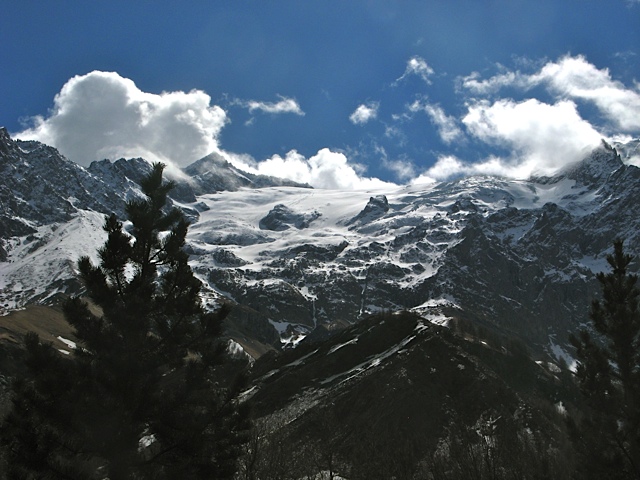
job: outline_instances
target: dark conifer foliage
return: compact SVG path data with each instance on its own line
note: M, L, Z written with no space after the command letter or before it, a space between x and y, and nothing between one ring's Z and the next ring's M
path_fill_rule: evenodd
M639 308L640 290L637 285L638 276L628 272L632 257L624 252L623 242L617 239L614 243L614 253L607 258L612 272L598 274L597 278L602 288L602 299L593 301L590 313L595 339L588 330L581 331L579 337L572 337L571 341L576 348L579 362L577 377L587 402L584 418L576 429L577 447L583 455L584 478L640 478L640 312Z
M199 300L200 282L192 273L183 249L188 226L179 209L164 209L172 182L163 182L163 164L155 164L151 173L140 183L146 198L129 201L125 207L131 226L128 234L114 214L103 224L109 238L98 252L100 263L96 267L86 256L80 259L78 265L88 296L98 309L93 309L81 298L69 299L64 308L66 318L75 329L79 344L68 359L33 334L26 337L28 377L16 382L13 409L3 425L2 442L13 478L108 478L112 480L154 478L231 478L235 472L236 460L247 430L247 415L235 400L240 384L220 381L219 369L225 354L225 345L220 339L222 321L228 312L224 307L213 313L205 310Z

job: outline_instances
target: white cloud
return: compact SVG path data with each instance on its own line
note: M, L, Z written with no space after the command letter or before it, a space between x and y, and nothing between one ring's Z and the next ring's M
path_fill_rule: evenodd
M482 161L471 163L467 163L452 155L443 155L438 158L435 164L410 182L411 184L431 183L448 180L455 177L479 175L512 178L528 178L533 173L551 173L556 171L555 167L547 172L540 170L535 163L526 161L522 162L521 159L506 159L494 156L490 156Z
M483 80L478 72L473 72L469 75L461 78L461 85L466 89L476 94L487 95L494 93L505 87L514 86L524 89L528 89L532 86L526 75L523 75L519 72L505 72Z
M219 107L210 105L211 98L203 91L150 93L142 92L132 81L113 72L94 71L85 75L72 77L54 98L54 107L46 117L40 116L32 118L33 127L14 135L18 138L28 140L37 140L56 147L67 157L83 165L87 165L92 161L107 158L131 157L140 156L152 161L159 161L185 166L218 148L217 138L227 119L225 111Z
M359 105L354 112L350 115L349 120L355 125L361 125L365 124L371 120L376 119L379 107L379 102L370 102L368 103Z
M395 123L385 126L385 137L401 146L407 138L397 123L410 120L418 111L427 114L444 143L450 144L463 137L468 141L473 139L506 152L502 158L494 155L475 163L467 162L444 152L433 166L421 174L415 181L443 180L458 175L487 174L523 178L535 173L551 173L567 164L581 159L589 149L598 145L601 138L618 134L636 136L640 131L640 83L627 86L613 78L607 69L598 69L582 56L567 56L543 63L521 62L517 65L524 71L501 68L497 75L484 79L476 72L459 80L461 85L473 98L467 100L466 112L460 119L447 114L444 108L421 97L392 118ZM294 150L283 156L275 155L259 163L248 156L224 152L218 144L221 130L228 120L224 109L211 104L211 98L203 91L150 93L143 92L132 81L112 72L93 72L70 79L56 96L52 110L47 115L32 118L32 127L14 135L18 138L38 140L54 146L71 159L85 165L100 159L138 156L175 165L185 166L213 151L218 151L239 167L249 171L288 178L320 188L358 189L384 185L383 181L364 177L362 166L349 162L344 154L323 149L308 159ZM254 113L305 115L296 99L280 96L276 101L236 100L232 102ZM404 73L394 84L415 75L428 83L435 72L421 57L413 57L408 62ZM394 161L383 156L382 165L403 180L415 176L415 166L400 155ZM362 125L378 118L379 102L367 102L358 106L349 118L353 124ZM531 96L545 90L546 103L535 98L517 100L501 95L506 87L510 94L524 93ZM600 113L598 124L586 120L594 110ZM592 108L581 115L581 109L586 106Z
M264 161L255 163L243 162L238 159L229 159L238 167L256 173L291 179L297 182L309 184L315 188L350 190L369 188L394 186L392 184L373 178L362 177L359 173L360 168L356 165L349 164L347 158L344 154L324 148L317 152L317 154L307 159L295 150L288 152L285 156L275 155Z
M252 113L257 110L265 113L274 114L292 113L301 116L305 115L297 101L295 99L279 96L281 99L277 102L265 102L253 100L243 101L238 101L239 104L247 108Z
M419 111L423 111L428 114L432 123L437 127L441 140L448 145L463 135L463 133L459 126L455 117L447 115L440 105L434 105L416 100L408 107L410 111L414 113Z
M598 145L602 137L593 127L578 114L575 103L566 99L551 105L533 99L518 102L508 99L503 99L492 103L486 101L478 101L468 106L468 112L462 120L470 133L484 142L511 149L513 154L503 173L511 176L525 177L535 172L549 173L567 164L580 160L588 150Z
M560 95L592 102L614 125L626 131L640 131L640 91L628 89L620 82L612 79L608 69L598 69L587 61L583 56L577 57L565 57L558 62L545 65L540 72L532 77L534 81L547 83L553 91Z
M403 80L409 76L414 75L418 75L426 84L431 84L430 78L434 73L433 67L430 67L424 59L418 56L413 56L415 57L410 58L406 66L405 71L402 76L397 79L392 85L396 85Z
M403 147L407 146L408 138L405 132L399 127L395 125L385 125L385 131L384 136L389 139L392 139L398 146Z
M484 143L503 148L512 153L503 158L493 155L477 162L468 163L452 155L441 155L433 166L411 182L420 183L442 181L458 176L481 175L488 175L515 178L527 178L534 174L552 174L566 165L580 160L599 144L602 137L589 123L579 116L575 103L569 100L563 100L551 105L532 99L517 102L511 99L502 99L492 102L485 100L477 100L468 105L468 111L462 120L469 133Z
M483 95L494 93L505 87L514 87L525 91L540 85L546 86L547 90L558 99L572 99L592 103L607 119L613 127L629 132L640 130L640 92L637 86L633 89L626 88L622 83L613 79L608 69L598 69L583 56L566 56L555 62L548 62L536 73L528 74L517 71L507 71L484 80L480 80L480 75L476 72L462 79L462 86L473 93Z
M18 138L39 141L54 146L70 159L87 166L93 160L140 156L151 161L163 161L169 165L168 173L177 173L175 166L185 166L214 151L218 152L238 167L251 172L287 178L319 188L354 189L393 185L380 180L362 177L363 166L349 163L345 154L323 149L308 159L293 150L283 157L276 155L262 162L257 162L248 155L226 152L218 145L218 137L227 120L226 112L218 106L211 106L211 98L203 91L150 93L143 92L132 81L112 72L95 71L84 75L74 77L68 81L54 99L54 107L48 115L33 118L33 127L13 135ZM295 100L281 97L280 101L273 103L249 101L243 105L251 111L304 114Z
M396 174L397 178L404 181L412 179L416 176L415 165L410 160L402 159L397 159L393 160L387 159L383 159L382 162L384 167L390 170Z
M470 174L471 172L470 166L465 164L455 156L449 155L444 155L439 158L435 164L415 179L413 179L411 183L415 184L428 183L433 183L437 181L441 181L457 175Z
M403 181L410 180L416 176L415 166L413 162L406 158L402 158L390 159L385 148L380 145L375 145L375 153L380 156L382 166L388 170L394 172L397 178Z
M588 151L598 145L601 138L622 133L633 134L640 132L640 88L637 83L631 88L612 78L608 69L598 69L583 56L565 56L556 61L536 65L532 73L524 73L518 70L510 71L500 65L500 74L484 79L476 72L460 80L460 85L469 92L479 97L469 101L467 114L461 119L468 132L482 142L507 149L511 152L506 158L491 157L476 164L455 163L449 158L444 158L422 175L422 180L440 178L448 171L466 175L486 172L492 174L523 178L535 173L552 173L565 165L582 159ZM553 100L549 104L534 98L519 100L494 98L504 87L523 92L531 92L536 87L543 87ZM602 116L598 125L585 119L579 111L584 105L595 107ZM533 67L535 63L527 63L525 67Z

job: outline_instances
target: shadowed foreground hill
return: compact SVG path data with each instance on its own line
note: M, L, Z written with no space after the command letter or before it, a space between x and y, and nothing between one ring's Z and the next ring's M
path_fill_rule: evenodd
M573 402L577 392L561 383L562 371L556 366L536 363L527 356L525 348L516 341L473 338L430 323L413 313L372 317L320 344L302 345L296 350L274 358L267 355L255 364L256 378L251 400L258 423L269 435L270 440L254 447L258 452L262 448L264 468L269 469L274 458L297 475L307 474L311 465L350 478L467 478L465 469L501 469L505 475L495 478L562 478L567 477L571 462L563 418L564 408Z

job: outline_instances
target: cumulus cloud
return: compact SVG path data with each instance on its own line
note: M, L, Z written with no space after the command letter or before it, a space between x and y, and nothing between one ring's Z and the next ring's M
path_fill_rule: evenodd
M486 173L524 178L534 173L552 173L567 164L580 160L605 137L621 133L634 134L640 133L640 88L637 84L630 88L612 78L608 69L600 69L588 62L584 56L566 56L557 60L539 64L528 73L500 67L500 73L485 79L476 72L460 80L460 85L475 97L467 101L467 111L461 121L470 135L486 144L502 148L510 152L503 158L494 156L472 165L444 156L429 170L421 176L421 180L441 178L449 171L452 175ZM552 100L548 104L533 97L517 101L511 98L499 98L500 93L505 87L525 94L541 86ZM584 106L593 107L600 113L599 122L588 121L580 114Z
M418 56L413 56L415 57L410 58L406 66L405 71L402 76L395 80L393 84L394 86L403 80L410 76L415 75L419 77L426 83L431 84L430 77L435 73L432 67L430 67L424 59Z
M361 175L365 168L349 162L344 154L323 149L308 159L293 150L283 157L276 155L262 162L256 162L251 156L224 151L218 143L220 132L228 120L225 111L218 106L211 105L211 97L202 91L150 93L142 92L133 81L113 72L96 71L71 78L56 96L52 109L47 116L32 117L32 127L13 135L23 140L37 140L56 147L69 158L85 166L95 160L140 156L151 161L163 161L170 166L170 172L178 173L174 166L185 166L216 150L236 166L250 172L287 178L319 188L354 189L393 185ZM250 110L274 114L285 113L304 114L297 102L291 98L282 97L275 103L251 101L242 104ZM369 104L369 108L376 109L376 104Z
M640 130L640 88L630 89L620 82L613 79L608 69L598 69L583 56L566 56L555 62L548 62L537 72L529 74L518 71L506 71L482 81L477 71L462 80L461 85L474 94L486 95L496 92L505 87L514 87L525 91L542 84L553 95L558 99L570 99L592 103L614 127L629 132Z
M461 137L463 133L459 126L455 117L447 115L441 106L415 100L408 108L413 113L420 111L424 111L429 116L431 121L437 128L440 137L444 143L449 144Z
M243 101L238 101L237 103L247 108L252 113L256 111L259 111L270 114L279 114L292 113L303 117L305 114L298 103L295 99L279 96L280 100L277 102L266 102L253 100Z
M275 155L266 160L251 164L236 161L236 166L255 173L276 176L290 179L297 182L306 183L316 188L350 190L392 186L394 185L374 178L361 177L358 166L349 163L347 157L342 153L330 151L327 147L318 151L316 155L306 158L295 150L288 152L285 156Z
M483 174L524 178L534 173L550 174L565 165L579 160L604 137L620 134L635 136L640 132L640 83L630 87L613 78L608 69L599 69L581 56L565 56L556 61L519 63L520 71L501 67L498 74L485 79L477 72L460 79L458 84L466 95L466 111L458 118L448 114L444 108L421 97L405 108L402 114L392 115L393 124L385 126L384 137L402 147L408 138L398 124L412 119L420 111L427 115L444 143L449 145L464 137L466 142L477 142L494 148L493 154L477 162L469 162L445 152L438 157L436 163L417 177L416 182L444 180L453 176ZM323 149L308 158L293 150L283 156L275 155L259 163L249 156L225 152L219 145L220 132L228 120L226 112L212 103L209 96L203 91L150 93L141 91L132 81L112 72L95 71L69 80L55 97L53 107L47 115L32 118L28 129L13 135L18 138L38 140L56 147L69 158L85 165L100 159L138 156L184 167L213 151L219 152L237 166L251 172L285 177L320 188L358 189L389 185L379 180L365 177L365 170L341 153ZM275 102L237 100L231 101L253 113L305 115L296 99L279 96ZM403 180L416 176L416 166L397 152L395 160L382 156L381 165ZM421 57L412 57L394 85L414 75L430 84L434 71ZM348 118L354 125L362 125L378 118L379 102L360 104ZM545 101L527 97L545 91ZM515 98L505 98L506 87ZM599 123L591 121L595 110ZM459 148L456 153L464 157Z
M598 145L602 137L589 123L580 117L575 104L569 100L560 101L552 105L541 102L535 99L530 99L520 102L509 99L502 99L492 103L485 100L471 104L468 108L468 112L462 120L470 133L484 142L513 150L513 158L518 164L516 169L511 164L505 174L523 177L535 172L549 173L565 165L582 159L587 151Z
M349 120L355 125L362 125L376 118L378 113L379 106L379 102L370 102L368 103L359 105L354 112L350 115Z
M580 160L599 144L602 137L598 131L578 114L575 103L569 100L560 101L554 104L547 104L535 99L530 99L519 102L509 99L502 99L492 102L485 100L477 100L468 105L468 110L462 121L470 135L486 144L505 149L510 153L504 157L493 155L476 162L466 162L452 155L441 155L436 163L411 182L420 183L440 181L460 176L479 175L489 175L514 178L527 178L534 174L553 174L566 165Z
M15 137L26 140L36 140L55 146L67 157L83 165L87 165L94 160L141 156L151 161L161 161L182 166L187 165L218 148L217 138L227 119L225 111L220 107L211 105L211 98L204 91L149 93L141 91L132 80L125 78L114 72L93 71L87 74L71 78L55 97L53 108L47 116L32 117L32 127L16 134Z
M635 131L640 130L640 91L628 89L620 82L612 79L608 69L598 69L583 57L566 57L555 63L547 63L537 75L532 76L532 81L541 83L545 82L549 85L551 90L560 95L593 103L613 124L625 131Z

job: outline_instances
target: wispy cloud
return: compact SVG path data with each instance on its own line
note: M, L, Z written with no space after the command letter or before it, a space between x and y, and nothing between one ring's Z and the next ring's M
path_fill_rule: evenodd
M355 125L361 125L365 124L371 120L377 118L378 111L379 107L379 102L368 102L368 103L359 105L355 110L349 117L349 120Z
M392 85L397 86L402 81L406 79L407 77L415 75L421 78L426 84L431 84L430 77L435 73L432 67L431 68L424 59L418 56L414 56L408 60L405 70L402 76L401 76L394 81Z
M276 102L268 102L253 100L237 100L235 103L248 109L250 113L257 111L259 111L270 114L283 114L290 113L302 116L305 115L299 104L295 99L282 96L279 96L280 100Z
M376 144L374 149L375 155L379 157L381 166L394 173L395 177L401 181L406 181L416 177L416 168L414 163L410 159L403 156L396 158L390 158L384 146Z
M476 72L462 79L462 86L470 92L477 95L493 94L506 87L514 87L525 91L541 85L545 86L550 93L560 99L571 99L591 103L610 121L613 127L628 131L640 130L640 90L626 88L620 81L613 80L608 69L598 69L582 56L566 56L555 62L548 62L537 72L529 74L518 71L507 71L484 80Z
M444 110L438 105L431 104L427 102L419 100L416 100L408 106L409 111L413 113L421 111L425 112L430 118L431 121L437 129L440 137L444 143L449 144L458 139L464 135L455 117L446 114Z
M408 138L405 132L398 126L393 124L391 125L385 125L385 131L384 136L389 139L393 139L399 146L404 146L408 143Z
M415 166L413 162L407 159L383 159L382 163L385 168L395 173L396 176L399 180L404 181L410 180L416 176L416 170Z
M412 180L412 183L416 184L425 183L431 183L447 179L457 175L472 174L472 168L470 165L466 165L458 158L452 155L444 155L439 157L435 164L420 175Z
M632 60L637 56L637 52L631 50L627 50L625 51L617 52L613 54L614 58L623 60L623 61L627 62ZM639 5L640 4L640 0L637 0Z

